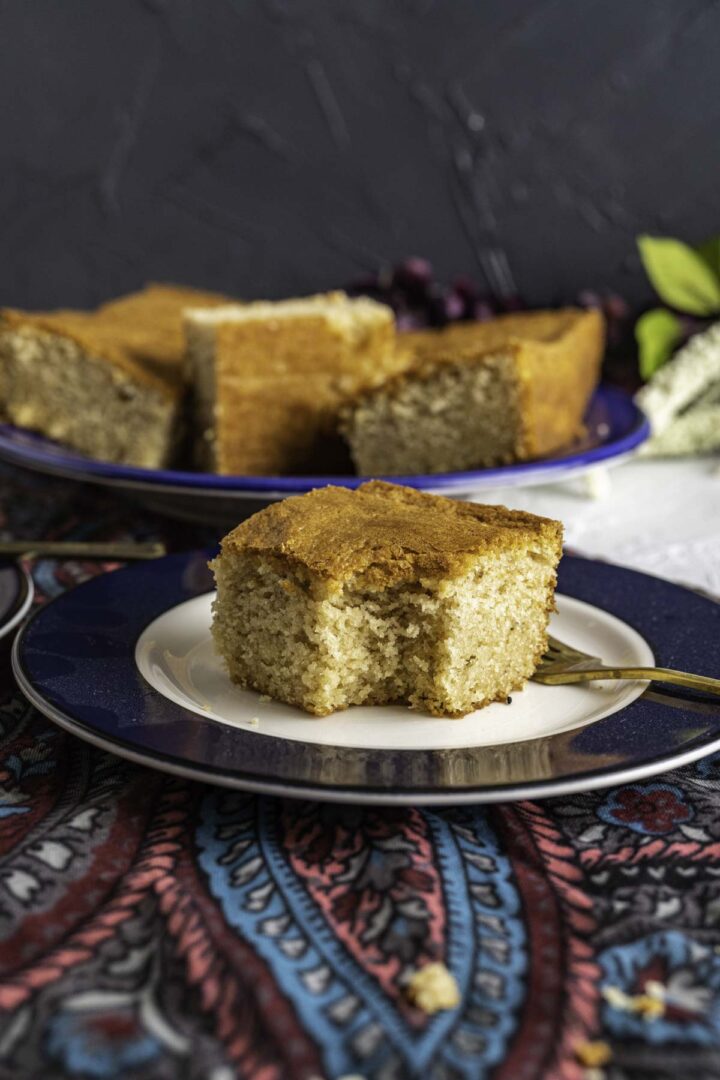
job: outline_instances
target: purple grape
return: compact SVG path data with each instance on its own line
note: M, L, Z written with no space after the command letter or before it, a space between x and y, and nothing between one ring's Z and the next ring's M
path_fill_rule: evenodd
M463 311L459 317L463 319L473 319L474 315L475 307L480 297L480 291L476 282L472 279L466 276L461 276L454 280L451 289L463 300Z
M471 317L473 320L482 322L487 321L495 317L497 313L493 304L489 299L485 297L477 300L474 305Z
M497 305L500 312L505 313L511 313L526 310L526 306L520 297L516 295L501 298L497 301Z
M454 305L451 304L449 309L447 302L448 298L447 291L440 285L434 282L428 290L426 307L429 325L439 327L446 325Z
M452 289L466 300L474 300L478 298L480 294L480 290L476 282L468 276L463 275L455 278L452 284Z
M607 339L608 345L614 348L621 346L628 336L631 320L631 311L624 299L616 294L609 294L603 295L593 290L582 290L577 296L577 302L580 307L590 310L601 310L605 318Z
M603 301L601 297L598 293L591 290L583 290L578 294L577 301L579 306L588 309L601 309L603 306Z
M468 318L473 318L474 307L480 296L480 291L477 283L467 276L460 276L453 281L452 286L453 291L461 297L464 303L464 310L463 317Z
M630 308L626 301L621 297L616 294L610 294L605 299L602 305L605 313L608 319L625 320L630 316Z
M681 342L684 343L691 337L697 333L705 329L714 321L710 319L701 319L687 315L679 315L679 320L681 328Z
M412 331L424 328L427 325L424 313L419 314L415 311L407 310L396 315L396 323L398 331L402 332L407 331Z
M464 317L466 313L466 305L465 300L459 293L454 290L450 290L445 296L443 302L443 309L445 317L448 322L458 321Z
M394 284L384 294L384 302L390 305L396 313L400 312L404 310L418 307L422 307L422 303L417 296L413 296L407 291Z
M393 274L393 282L396 286L417 292L423 292L431 284L433 277L432 266L429 261L419 257L409 257L396 267Z
M432 266L428 260L414 256L393 267L385 264L376 275L366 275L351 288L353 294L367 295L389 305L396 314L398 325L405 329L431 326L440 327L459 320L487 320L501 311L523 310L525 305L515 296L503 300L482 294L476 282L468 276L458 276L450 288L433 279Z

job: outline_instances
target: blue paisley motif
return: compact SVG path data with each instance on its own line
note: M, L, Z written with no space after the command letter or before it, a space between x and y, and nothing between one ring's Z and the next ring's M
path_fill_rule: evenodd
M446 963L464 994L463 1011L450 1010L434 1014L422 1027L412 1026L396 1005L350 955L326 923L325 917L293 870L279 840L277 801L211 792L203 802L196 838L201 866L227 920L268 963L281 988L325 1051L327 1073L330 1077L357 1070L358 1057L366 1074L374 1075L394 1058L401 1063L403 1076L421 1076L430 1063L444 1062L459 1077L480 1080L503 1058L517 1022L517 1011L523 999L522 977L526 967L525 936L510 866L482 810L447 816L427 813L436 857L441 868L448 923Z
M678 1043L715 1046L720 1036L720 957L712 946L695 940L690 935L677 931L663 931L605 950L599 957L604 975L601 986L618 988L628 995L642 994L650 977L664 986L665 1015L650 1020L637 1013L608 1004L604 1006L604 1021L613 1036L637 1038L652 1044Z

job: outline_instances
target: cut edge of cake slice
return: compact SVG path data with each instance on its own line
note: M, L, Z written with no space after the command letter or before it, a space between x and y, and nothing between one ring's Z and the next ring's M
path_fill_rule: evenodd
M525 444L521 409L522 389L517 366L517 347L509 344L501 349L481 353L444 346L433 356L425 356L383 385L365 391L341 411L340 431L348 445L357 473L362 476L409 476L458 471L481 467L507 464L523 456Z
M501 465L543 456L568 445L583 432L582 417L598 380L604 340L603 322L600 313L565 308L557 312L534 312L501 317L484 323L455 323L443 330L418 331L401 336L414 355L410 364L382 385L361 393L343 410L341 426L359 475L405 475L447 472Z
M181 411L181 391L156 378L146 378L144 372L131 371L86 352L76 341L64 334L53 334L35 327L19 327L5 334L0 323L0 362L4 375L4 412L11 423L37 432L93 459L149 468L165 467L170 462L175 446Z
M226 299L207 292L180 286L152 285L142 291L107 302L95 311L60 310L49 312L28 312L15 309L0 310L0 395L5 416L14 424L35 430L95 459L152 468L168 466L178 440L185 385L183 353L182 309L189 303L211 303Z

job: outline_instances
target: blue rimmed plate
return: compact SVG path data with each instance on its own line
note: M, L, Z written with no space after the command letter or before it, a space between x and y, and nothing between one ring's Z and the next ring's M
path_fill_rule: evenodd
M496 704L458 721L427 717L400 706L356 708L321 719L231 685L210 643L210 582L205 553L194 553L134 566L98 577L52 601L28 622L14 644L13 666L23 693L49 718L82 738L143 764L226 786L289 796L361 803L449 804L535 798L613 785L655 774L720 750L720 703L637 683L611 683L552 688L531 683L507 705ZM559 611L553 618L556 635L614 663L658 664L718 676L719 604L670 583L615 566L565 556L559 572Z
M270 501L330 484L357 487L364 479L354 476L225 476L175 470L152 470L89 459L35 433L0 423L0 459L41 472L123 488L151 504L154 509L191 521L226 520L232 523ZM565 452L537 461L494 468L451 473L389 478L427 492L468 497L498 487L533 485L561 481L580 474L599 464L614 465L628 458L650 434L647 421L629 396L613 387L601 386L594 396L585 419L586 436Z

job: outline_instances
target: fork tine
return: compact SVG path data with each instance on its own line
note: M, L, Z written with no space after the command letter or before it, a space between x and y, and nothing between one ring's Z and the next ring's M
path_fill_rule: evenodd
M597 659L581 651L548 634L548 653L559 658Z
M574 648L548 634L548 647L537 668L537 672L555 672L575 668L579 665L590 663L597 665L601 663L599 658Z
M547 661L551 661L555 662L570 658L570 654L566 652L561 643L550 637L549 636L546 650L543 657Z

